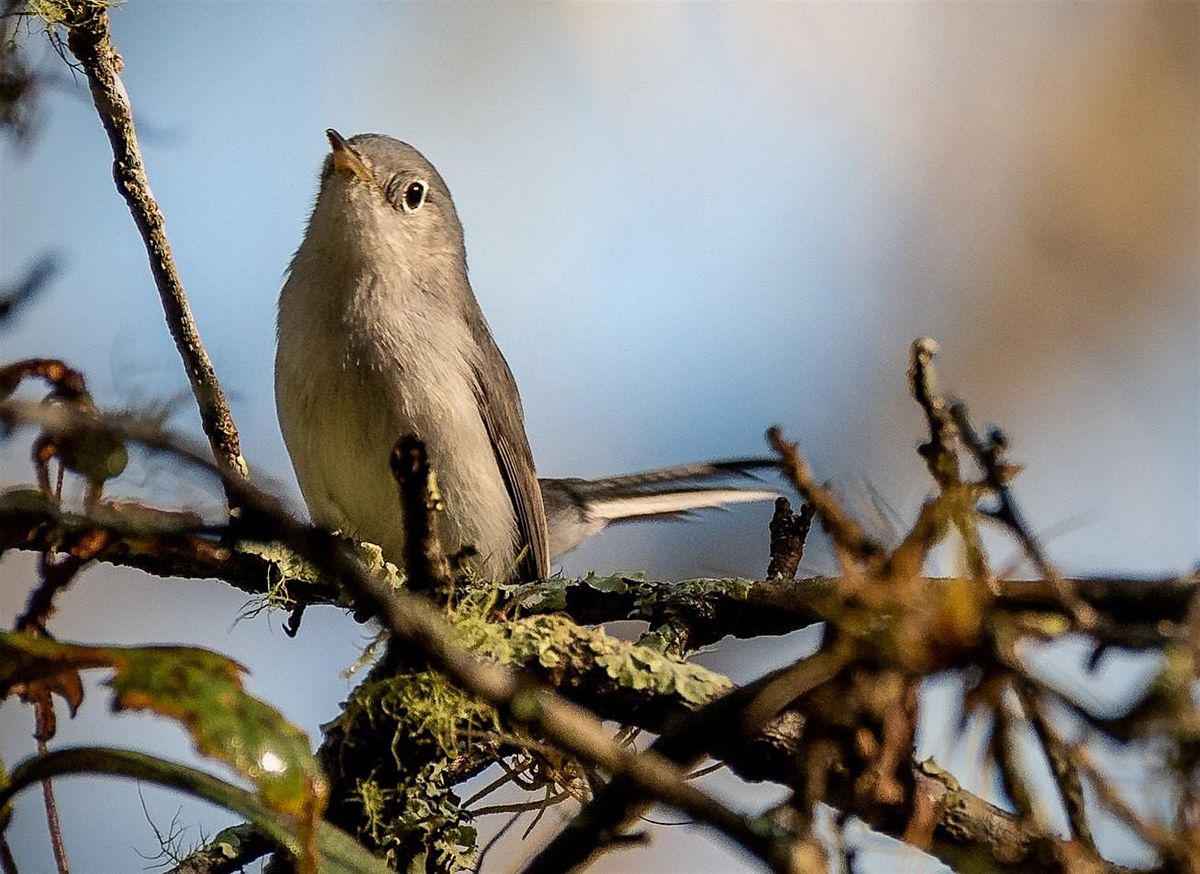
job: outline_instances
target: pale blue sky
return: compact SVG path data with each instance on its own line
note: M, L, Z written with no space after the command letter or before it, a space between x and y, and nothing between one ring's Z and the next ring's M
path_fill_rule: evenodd
M447 179L464 223L473 285L522 389L531 441L544 474L607 474L708 457L762 453L762 431L776 421L802 443L820 473L848 489L865 478L908 520L929 487L913 447L922 435L920 413L905 394L906 347L920 333L941 340L943 383L969 399L979 419L1006 425L1016 458L1028 465L1017 491L1067 571L1181 571L1200 555L1200 339L1196 7L1074 4L498 5L164 2L130 3L113 11L115 39L126 60L125 80L143 127L145 156L201 331L227 391L253 468L297 495L276 425L271 390L275 297L311 204L328 128L389 133L421 148ZM62 84L46 92L32 148L0 151L0 279L9 279L48 248L62 253L65 270L1 339L2 358L58 354L85 370L103 401L128 405L161 401L187 391L133 225L111 182L108 145L82 86L52 62ZM296 642L278 632L279 616L232 625L243 597L217 584L150 582L101 567L65 596L53 628L67 640L196 642L232 654L251 668L250 685L315 734L349 686L337 673L352 662L365 634L334 611L311 611ZM645 526L609 533L566 560L566 572L636 566L667 577L763 572L769 507L747 507L691 525ZM144 863L129 850L154 845L131 786L64 781L59 789L69 844L85 871L138 870ZM64 744L96 736L182 757L188 746L178 730L149 719L107 716L96 688L83 716L61 730ZM742 679L785 661L809 643L804 636L731 645L707 659ZM34 872L49 861L36 797L19 803L15 847ZM640 863L710 871L724 855L681 861L687 830L667 829ZM0 563L2 612L16 614L31 577L25 556ZM0 713L6 762L28 751L28 713L9 704ZM0 445L0 484L30 478L24 449ZM216 830L226 818L187 803L182 818ZM175 811L172 797L146 789L157 819ZM174 422L195 435L199 424L187 397ZM148 488L169 473L150 469Z

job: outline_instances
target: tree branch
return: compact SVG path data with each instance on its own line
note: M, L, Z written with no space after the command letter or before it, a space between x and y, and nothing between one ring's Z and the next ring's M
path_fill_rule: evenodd
M218 530L206 533L194 515L128 504L100 506L92 516L60 510L31 488L0 492L0 555L9 550L40 552L94 533L105 538L95 560L132 568L160 577L220 580L252 595L268 595L284 577L289 600L312 605L347 603L336 586L282 545L231 541ZM786 634L822 621L838 609L835 577L814 577L791 580L706 579L676 582L654 581L619 575L614 577L543 581L514 588L506 594L525 614L562 612L584 625L631 619L645 620L655 627L669 621L687 630L689 650L730 637L747 638ZM1200 575L1148 578L1102 576L1066 579L1079 598L1102 617L1093 634L1115 646L1136 649L1155 648L1178 635L1200 586ZM1030 619L1031 628L1066 632L1053 618L1067 616L1055 584L1044 580L1006 580L997 582L996 607ZM945 585L946 580L927 577L927 585Z
M210 841L178 861L166 874L237 874L247 865L270 852L275 846L264 837L251 824L239 824L222 830Z
M245 477L248 469L240 450L239 438L224 394L198 332L166 234L165 219L150 188L136 133L130 100L119 74L124 62L110 39L108 12L102 5L78 3L69 9L67 44L87 76L93 101L112 146L114 179L121 195L125 199L144 242L169 329L181 357L200 413L202 424L217 463L230 475Z

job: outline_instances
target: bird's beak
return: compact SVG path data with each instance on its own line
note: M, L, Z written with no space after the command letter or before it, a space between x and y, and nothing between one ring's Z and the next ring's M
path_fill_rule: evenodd
M331 145L334 170L340 172L349 172L363 181L371 181L372 175L365 165L360 157L342 136L335 129L327 129L326 133Z

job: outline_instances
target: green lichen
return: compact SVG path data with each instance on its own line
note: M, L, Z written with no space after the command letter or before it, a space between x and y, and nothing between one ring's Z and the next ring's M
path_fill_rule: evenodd
M660 608L673 603L683 606L690 602L699 603L719 596L742 601L748 597L754 584L751 580L740 578L725 579L699 578L675 582L664 582L645 579L644 573L624 571L609 575L599 575L592 572L579 580L567 579L553 579L530 584L500 587L522 613L553 613L566 609L572 588L583 586L598 592L615 595L632 596L633 606L625 618L651 620L658 615Z
M649 690L661 695L675 695L690 705L704 704L732 686L728 679L706 668L672 658L649 646L633 644L610 636L601 628L583 628L561 613L525 616L502 623L489 621L485 611L469 610L456 616L455 628L464 643L482 657L501 663L540 667L551 673L572 662L593 662L621 687L639 691Z
M463 693L442 674L425 669L400 670L390 669L377 669L355 690L328 737L339 738L332 751L340 763L360 762L358 776L349 779L351 802L358 822L368 823L364 837L394 865L412 871L469 869L476 840L454 788L450 763L484 743L502 743L506 749L542 749L521 730L505 723L494 709ZM525 668L552 681L572 671L621 687L671 697L686 706L700 706L731 688L730 680L710 670L675 659L651 647L619 640L599 629L580 627L564 614L540 614L498 619L497 606L510 590L497 586L469 590L447 613L459 642L487 661ZM377 750L387 743L390 754L381 761Z
M682 606L688 602L701 602L720 596L742 601L748 597L754 581L741 578L722 579L706 578L696 578L667 584L655 583L644 583L638 586L634 607L627 618L652 620L656 617L660 606L673 601Z
M261 609L290 609L297 603L288 590L293 585L314 585L320 582L322 576L315 566L289 547L279 542L240 541L235 544L235 551L259 557L269 565L265 591L261 597ZM365 569L395 589L403 587L405 577L398 567L384 558L381 547L371 543L346 541L351 545Z
M79 17L82 12L89 9L100 11L110 9L120 5L121 0L26 0L19 9L23 13L38 17L50 26L61 25L74 18Z
M503 730L498 716L493 708L463 693L442 674L434 671L414 671L369 681L355 690L340 719L352 724L363 718L373 727L393 723L395 727L391 742L392 755L398 767L404 767L405 747L414 736L427 736L443 757L454 757L463 753L473 738L488 731L499 735Z
M385 860L395 869L404 864L404 870L423 873L431 869L455 871L471 868L476 852L477 836L475 828L460 823L464 815L446 776L444 763L434 761L413 772L403 782L383 787L374 777L358 781L355 792L361 806L369 837L375 845L385 848ZM429 866L430 856L436 864Z
M950 792L961 792L961 786L955 777L949 772L940 767L932 757L917 763L917 767L921 772L942 782Z

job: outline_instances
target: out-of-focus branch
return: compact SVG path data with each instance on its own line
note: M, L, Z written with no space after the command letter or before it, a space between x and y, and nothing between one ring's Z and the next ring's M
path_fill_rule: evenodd
M867 535L864 529L845 509L830 489L817 483L807 462L799 452L797 444L786 439L779 426L774 426L767 431L768 442L779 453L782 470L807 503L812 505L815 513L837 547L853 558L862 561L878 560L882 555L882 547Z
M273 845L250 824L242 824L224 829L204 845L178 861L166 874L234 874L243 870L245 866L267 854L273 849Z
M1080 600L1073 587L1057 572L1024 519L1013 496L1010 481L1014 472L1004 459L1007 442L1003 432L997 428L992 429L986 441L978 435L972 424L965 404L960 401L950 405L950 414L957 427L960 438L972 453L985 475L985 483L995 495L998 506L989 514L1009 528L1044 578L1051 583L1057 596L1079 630L1086 631L1092 628L1098 619L1087 604Z
M918 447L918 452L925 460L930 473L943 495L950 499L949 514L963 541L964 553L970 574L976 580L986 580L988 573L985 557L977 526L972 490L965 487L961 476L956 443L958 435L955 423L947 405L937 388L932 361L937 352L937 343L930 338L923 337L915 340L911 347L909 373L910 391L926 416L931 438Z
M424 445L414 437L408 436L400 440L394 448L390 460L391 469L399 487L401 507L406 531L405 548L405 565L411 582L421 580L429 582L430 589L420 594L427 594L439 601L448 597L453 583L449 563L441 546L434 514L441 504Z
M58 257L52 254L43 254L21 277L0 287L0 327L42 291L58 271ZM4 91L3 73L0 71L0 94ZM0 97L0 108L5 101ZM0 61L0 69L4 65ZM4 112L0 109L0 116Z
M88 79L93 101L111 143L114 156L113 172L117 188L127 203L145 245L170 331L180 354L201 415L203 427L217 462L230 476L246 477L248 471L240 450L239 438L224 394L195 324L165 229L165 219L151 190L137 139L130 100L119 74L124 62L110 38L108 11L99 4L76 4L67 18L67 43Z
M714 747L714 737L727 737L722 746L736 747L752 740L760 733L763 725L796 699L836 674L847 663L849 652L823 651L794 665L773 672L748 685L735 690L675 722L652 745L650 750L690 770L704 753ZM524 874L544 874L575 869L619 839L623 831L645 812L649 800L624 778L616 777L524 867ZM770 828L767 821L759 827Z
M1015 684L1014 688L1026 719L1033 728L1038 742L1044 750L1063 804L1072 838L1080 843L1088 856L1095 860L1100 858L1096 849L1084 803L1082 782L1067 746L1049 720L1031 684L1021 681Z

